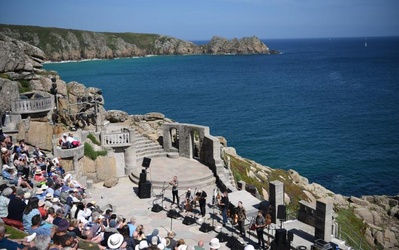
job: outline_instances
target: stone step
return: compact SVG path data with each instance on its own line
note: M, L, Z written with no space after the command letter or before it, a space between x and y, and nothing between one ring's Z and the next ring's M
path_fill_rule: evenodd
M146 150L151 149L149 150L159 149L163 151L163 150L162 146L158 145L146 144L145 146L137 147L136 145L136 152L142 152Z
M193 181L197 182L197 181L201 182L214 178L214 176L212 172L210 170L209 172L202 176L198 178L188 178L185 180L179 180L179 187L182 185L186 185L186 184L190 185L194 182ZM134 171L129 174L133 177L132 178L138 179L141 172L135 171ZM153 180L152 183L155 184L162 184L165 182L163 181L159 181ZM147 176L151 175L149 174L151 173L147 173ZM149 172L150 170L146 171Z
M159 155L167 155L167 153L163 150L157 149L153 149L155 150L145 150L141 152L137 152L136 150L136 156L137 158L146 157L150 158L150 156L161 154Z
M167 155L166 151L161 153L148 154L144 156L137 156L136 160L138 161L136 162L140 162L142 161L144 157L151 158L162 157L166 157Z
M183 181L179 181L179 189L182 190L186 190L189 188L193 189L198 188L203 188L211 185L215 185L216 179L213 175L211 177L203 178L197 179L199 180ZM171 186L167 185L169 184L164 182L158 181L151 181L152 185L152 189L160 190L163 188L167 188L167 190L171 190ZM129 179L134 183L138 185L139 183L139 178L135 175L132 172L129 176Z

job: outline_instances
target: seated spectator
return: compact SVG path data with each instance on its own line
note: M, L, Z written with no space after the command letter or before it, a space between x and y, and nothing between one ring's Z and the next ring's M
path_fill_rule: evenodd
M142 240L146 240L145 234L144 233L144 229L143 224L142 226L141 224L137 226L136 230L133 235L133 239L135 240L136 245L138 245Z
M107 246L106 250L117 250L126 249L126 244L122 235L118 233L115 233L108 238L107 242Z
M134 250L136 245L134 240L132 236L130 234L129 226L127 225L123 225L125 226L121 227L119 231L121 235L122 235L124 239L124 243L126 244L126 250Z
M38 204L39 200L37 197L31 197L29 200L27 205L23 213L22 220L23 218L23 223L25 231L27 231L27 229L31 227L32 223L32 220L33 216L38 215L40 216L40 212L38 208Z
M35 174L33 178L36 182L42 183L46 182L46 178L43 175L43 173L41 169L39 168L37 168L35 172Z
M47 235L51 237L54 235L55 231L55 227L46 225L47 224L42 224L42 220L40 215L36 215L32 217L32 219L31 226L27 228L28 229L26 231L30 234L36 233L38 235Z
M116 233L119 233L117 229L116 230L117 222L114 220L110 220L108 228L105 228L103 238L100 244L105 247L107 246L108 238L112 235Z
M38 208L41 216L42 218L46 218L47 214L47 209L45 207L45 202L43 200L39 200L38 204Z
M76 147L80 146L81 143L80 142L77 138L73 137L73 134L72 133L68 133L68 137L67 138L70 143L72 148L76 148Z
M53 224L53 221L56 216L55 210L56 211L53 207L49 207L47 210L47 215L46 222L52 224Z
M40 146L36 146L34 151L33 152L34 157L37 159L43 159L41 158L46 157L46 154L38 147Z
M29 189L33 189L32 188L27 181L23 180L22 178L17 176L15 172L15 168L7 165L3 165L2 174L3 175L3 179L8 181L10 185L11 184L16 186L20 186L25 187Z
M147 235L146 238L147 241L149 245L157 246L160 242L160 239L158 235L159 234L159 230L158 229L154 229L151 234ZM155 240L155 241L152 240L156 239Z
M59 141L59 142L61 149L70 149L72 147L70 141L68 139L68 135L65 133L64 133Z
M68 229L70 225L68 221L69 220L63 219L59 222L57 229L52 238L54 243L55 244L62 248L69 247L74 247L77 242L78 241L75 241L74 237L68 233Z
M14 250L21 249L26 249L24 245L18 243L10 240L5 237L6 231L6 229L3 224L2 226L0 223L0 249Z
M0 199L0 218L7 217L8 215L8 206L10 201L9 197L13 192L13 190L9 187L7 188L5 188L1 194Z
M16 227L23 230L22 219L23 213L25 209L26 205L25 200L24 202L23 198L25 194L24 191L20 188L16 190L16 195L14 198L10 199L10 201L8 205L8 214L7 219L15 221L20 223L17 224L21 226Z
M1 147L1 155L2 161L4 164L8 164L10 163L11 155L10 151L5 147Z

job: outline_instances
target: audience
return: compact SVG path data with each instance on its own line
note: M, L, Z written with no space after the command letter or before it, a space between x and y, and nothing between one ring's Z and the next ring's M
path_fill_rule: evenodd
M162 237L158 229L153 229L151 234L145 234L145 228L142 224L136 225L136 220L133 216L127 222L124 215L113 213L112 209L101 210L94 201L87 203L85 187L72 178L72 174L66 174L60 162L61 158L49 158L46 153L37 146L30 152L25 140L20 140L18 144L12 145L10 138L3 134L0 140L1 156L4 164L2 170L4 184L0 186L0 218L8 225L13 226L28 233L30 240L24 240L22 244L9 240L5 237L5 227L0 223L0 249L118 249L134 250L139 249L183 250L192 249L204 250L204 243L201 239L196 246L187 246L184 239L174 240L175 234L172 230ZM64 149L70 149L81 144L70 134L64 134L60 140L60 146ZM212 249L220 249L220 243L216 237L207 245Z

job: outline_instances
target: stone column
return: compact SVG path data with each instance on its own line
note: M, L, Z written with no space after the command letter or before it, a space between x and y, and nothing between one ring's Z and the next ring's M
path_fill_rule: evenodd
M332 221L333 209L332 204L323 200L317 200L316 203L316 209L314 213L315 221L315 238L317 239L321 239L327 242L331 242L332 228Z
M271 207L272 205L271 214L272 218L272 222L276 224L280 224L280 220L277 219L277 209L279 205L284 205L284 185L282 182L278 181L274 181L269 183L269 202Z
M129 131L129 135L131 146L127 147L124 154L125 162L125 175L127 175L127 176L137 167L136 160L136 149L134 145L135 139L135 134L133 129L128 129Z

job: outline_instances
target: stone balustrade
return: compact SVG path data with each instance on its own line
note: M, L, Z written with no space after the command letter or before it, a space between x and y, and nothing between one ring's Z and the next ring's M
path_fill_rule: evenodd
M47 112L53 109L54 106L52 97L43 97L45 98L33 99L18 99L11 102L11 109L12 113L21 114L29 114L34 113Z
M63 149L59 147L60 146L54 146L53 151L55 157L60 157L61 159L72 158L80 159L81 158L84 156L84 144L81 144L81 145L75 148L67 149ZM53 144L53 145L55 144L56 145L54 141Z
M131 134L135 132L128 129L121 129L121 131L119 132L101 132L100 137L101 135L101 145L104 147L128 147L132 145L133 141L133 136L135 136Z

